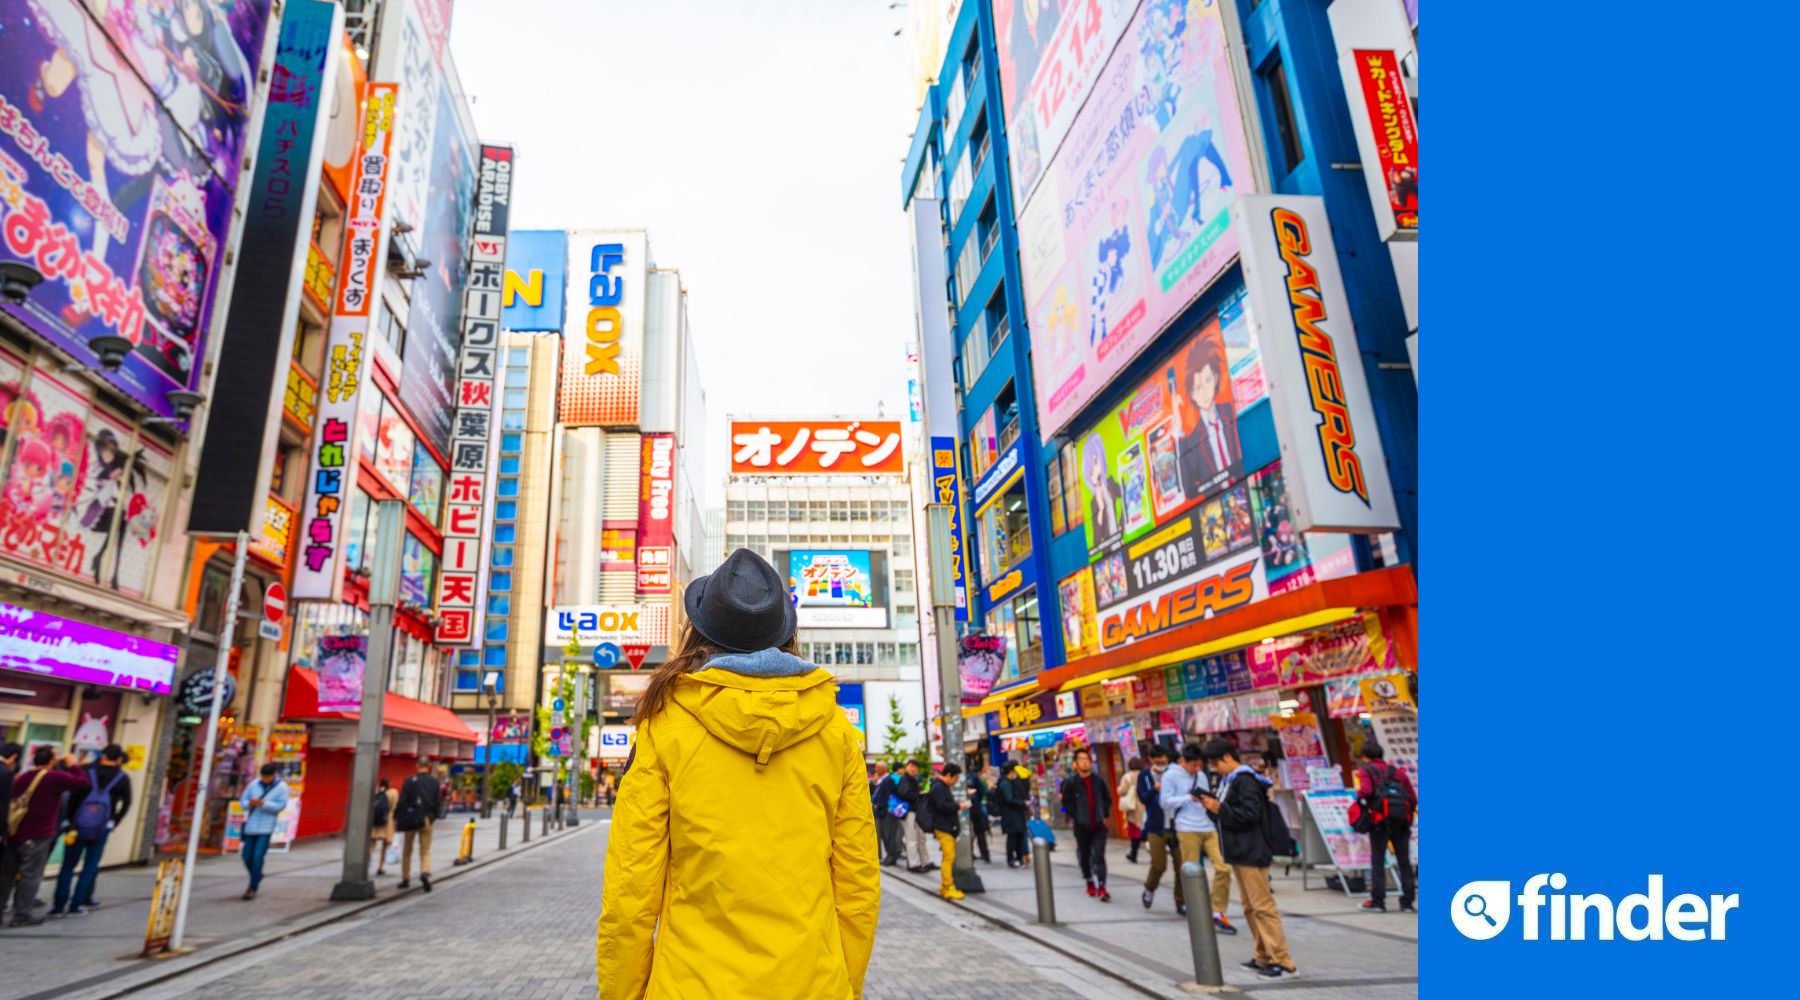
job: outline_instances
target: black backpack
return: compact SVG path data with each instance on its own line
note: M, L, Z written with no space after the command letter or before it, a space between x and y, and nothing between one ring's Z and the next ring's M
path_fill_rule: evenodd
M1265 798L1263 830L1264 836L1274 856L1296 858L1300 856L1300 849L1280 809L1272 799Z
M1365 768L1372 792L1362 801L1368 803L1363 811L1373 828L1385 825L1390 819L1411 820L1412 803L1402 782L1398 768L1388 765L1382 768L1372 766Z
M371 826L376 827L385 826L389 820L391 803L385 790L379 790L374 793L371 815Z

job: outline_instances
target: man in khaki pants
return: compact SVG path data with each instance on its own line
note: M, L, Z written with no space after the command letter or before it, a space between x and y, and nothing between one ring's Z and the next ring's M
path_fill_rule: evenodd
M1276 808L1268 799L1267 786L1271 783L1238 759L1235 748L1225 740L1213 739L1201 749L1214 774L1221 779L1217 796L1203 794L1199 800L1218 823L1223 854L1237 878L1246 918L1255 942L1254 957L1244 964L1266 979L1276 980L1296 974L1296 968L1288 950L1283 923L1272 892L1268 872L1274 854L1267 830L1271 819L1269 811Z
M417 763L417 772L404 781L394 808L394 826L402 835L402 878L397 888L406 889L410 883L414 847L417 842L420 858L420 882L425 891L431 892L430 874L431 868L430 850L434 823L442 811L441 789L437 780L431 773L431 762L422 756Z
M1165 772L1161 782L1161 803L1169 824L1175 832L1178 844L1176 867L1184 860L1198 861L1204 856L1211 865L1211 905L1214 925L1217 933L1234 935L1238 932L1225 915L1230 893L1230 872L1221 851L1219 834L1213 820L1198 797L1207 793L1210 787L1205 774L1202 747L1190 743L1182 750L1180 765ZM1184 914L1186 901L1177 875L1177 909Z

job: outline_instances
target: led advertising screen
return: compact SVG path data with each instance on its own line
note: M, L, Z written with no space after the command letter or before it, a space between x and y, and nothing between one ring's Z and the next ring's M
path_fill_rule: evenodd
M1147 0L1133 20L1020 216L1021 269L1030 327L1040 431L1046 441L1060 431L1186 307L1213 283L1238 254L1238 237L1227 210L1251 181L1248 148L1232 82L1219 7L1192 9L1186 4Z
M799 626L805 628L887 628L886 553L861 550L794 550L789 552L776 552L776 566L787 566L790 590L796 604Z

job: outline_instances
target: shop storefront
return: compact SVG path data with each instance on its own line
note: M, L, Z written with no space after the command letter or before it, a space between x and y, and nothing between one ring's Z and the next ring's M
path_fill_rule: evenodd
M1061 781L1067 776L1070 757L1074 749L1088 744L1088 735L1079 697L1074 693L1044 692L1021 697L1002 703L997 710L987 714L981 722L988 733L988 751L995 764L1022 764L1034 773L1032 789L1037 815L1056 825L1066 824L1057 796Z

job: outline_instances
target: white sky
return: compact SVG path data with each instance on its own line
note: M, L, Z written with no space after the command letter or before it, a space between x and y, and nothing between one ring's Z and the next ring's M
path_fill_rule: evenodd
M519 159L512 224L515 228L647 227L656 264L682 270L707 401L710 503L722 498L726 414L872 414L880 402L890 417L905 414L905 354L914 328L909 237L899 198L899 172L916 116L899 29L907 12L871 0L457 0L451 46L483 140L515 143Z

